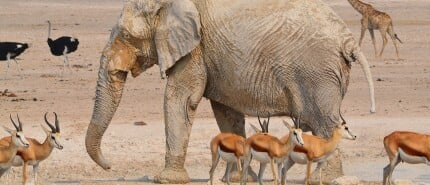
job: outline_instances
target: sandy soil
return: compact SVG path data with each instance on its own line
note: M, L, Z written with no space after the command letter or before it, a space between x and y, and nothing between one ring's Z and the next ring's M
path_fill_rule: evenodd
M40 179L43 184L151 184L154 176L164 167L164 128L162 110L163 92L165 81L160 80L158 71L155 67L135 79L129 77L121 104L104 138L102 148L106 156L113 164L112 171L104 171L93 163L86 153L84 145L84 136L91 116L100 54L109 36L110 29L116 22L122 7L122 1L82 0L18 0L12 1L0 0L0 41L30 42L31 46L19 59L23 80L19 76L15 64L11 64L8 77L5 75L6 65L3 61L0 65L0 91L7 89L18 97L0 97L0 124L9 126L9 114L19 113L27 135L41 140L45 137L39 125L44 123L42 114L54 111L58 113L61 124L64 150L54 150L50 158L43 162L40 167ZM368 114L369 104L366 82L358 65L353 66L351 81L343 106L343 112L351 127L360 138L356 141L342 141L341 145L346 175L352 175L374 184L380 184L382 169L388 162L383 147L382 138L394 130L409 130L430 133L430 95L430 64L428 59L430 48L430 2L422 0L411 0L406 2L401 0L372 0L371 3L380 10L388 12L394 20L395 30L404 42L400 47L401 60L395 60L394 48L390 40L387 46L382 59L375 60L369 34L366 33L363 49L373 67L372 72L375 80L377 107L377 114ZM189 146L186 167L193 184L206 184L210 163L210 158L208 145L210 138L218 132L208 101L204 99L199 107ZM52 56L46 43L48 18L53 24L52 38L64 35L73 35L79 38L80 44L78 51L69 56L73 68L61 78L62 58ZM326 0L345 21L358 39L360 26L359 21L361 17L345 0ZM429 168L423 165L414 165L400 164L393 178L407 178L419 183L430 183ZM289 173L289 179L300 182L304 177L304 166L296 165ZM280 124L272 124L271 132L281 137L287 130ZM15 168L13 172L12 184L18 184L21 177L20 169ZM224 163L220 164L216 173L217 178L223 173ZM134 121L145 121L147 126L134 126ZM378 49L381 45L380 34L376 32ZM256 118L247 118L247 123L256 123ZM266 180L271 179L270 170L266 170ZM277 118L272 121L279 123L282 118ZM1 132L0 136L6 136L6 132ZM252 130L247 127L249 134Z

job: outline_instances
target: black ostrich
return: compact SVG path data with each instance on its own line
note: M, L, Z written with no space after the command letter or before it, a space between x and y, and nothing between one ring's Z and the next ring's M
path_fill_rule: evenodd
M50 39L51 28L51 24L49 20L47 22L49 26L48 31L48 37L47 41L50 48L51 53L55 56L63 56L64 58L64 67L67 65L70 70L70 67L68 59L67 54L71 53L77 50L79 43L78 39L73 37L65 36L60 37L55 40Z
M0 61L7 61L7 71L5 72L8 72L9 67L10 63L10 59L13 59L17 65L18 71L20 72L19 66L17 61L16 58L18 56L22 53L28 48L28 44L27 43L9 42L0 42Z

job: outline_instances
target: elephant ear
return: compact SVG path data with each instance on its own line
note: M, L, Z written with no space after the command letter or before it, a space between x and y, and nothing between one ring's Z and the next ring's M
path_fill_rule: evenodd
M160 12L160 21L159 25L156 29L155 38L155 42L157 50L158 60L162 79L166 78L166 71L175 64L175 62L192 51L200 42L201 38L200 31L201 25L198 11L194 4L189 0L173 0L165 3Z

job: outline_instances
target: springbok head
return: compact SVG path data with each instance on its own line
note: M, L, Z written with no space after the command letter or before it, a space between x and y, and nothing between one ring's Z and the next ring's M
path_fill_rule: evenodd
M294 126L291 126L287 121L283 120L284 125L289 129L289 135L291 140L292 138L293 144L297 145L302 146L304 145L304 141L302 137L303 132L300 128L300 115L297 119L292 116L290 116L293 122L294 122Z
M46 112L44 116L45 121L48 126L50 127L51 131L50 131L45 127L42 124L41 126L47 135L48 138L51 145L52 146L58 149L62 150L63 148L60 141L60 128L58 118L56 113L54 112L53 111L55 118L55 126L54 126L48 121L47 116L48 113Z
M339 110L339 114L342 121L340 127L342 130L342 138L351 140L355 140L357 137L357 136L353 134L347 125L347 124L340 111Z
M12 135L11 140L15 146L27 148L29 147L29 143L25 137L24 133L23 132L22 122L20 120L18 114L17 115L18 125L16 124L12 118L11 114L10 117L10 119L16 130L13 130L3 126L4 130L5 130L10 134Z

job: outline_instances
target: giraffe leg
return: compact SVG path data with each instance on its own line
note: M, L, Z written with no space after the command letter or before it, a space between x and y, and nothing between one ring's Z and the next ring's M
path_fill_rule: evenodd
M361 47L362 41L364 37L365 33L365 28L366 27L362 26L361 31L359 42L359 46Z
M374 47L375 57L377 57L377 49L375 40L374 31L373 29L368 29L372 40L372 43Z
M380 31L382 37L383 43L381 50L379 54L379 57L382 57L382 54L387 43L388 39L387 38L387 34L386 36L387 32L387 29L385 28L381 28Z

